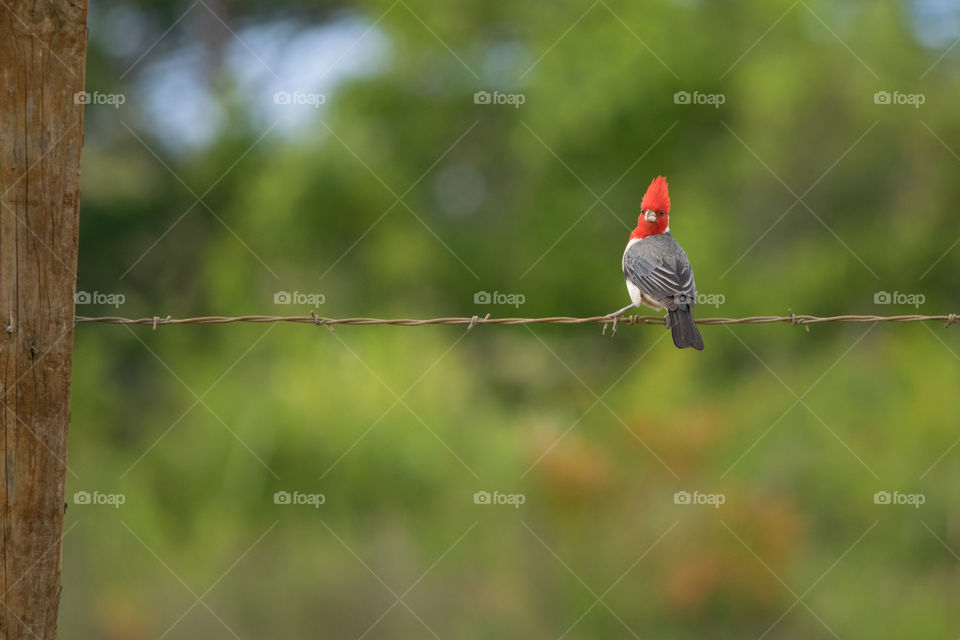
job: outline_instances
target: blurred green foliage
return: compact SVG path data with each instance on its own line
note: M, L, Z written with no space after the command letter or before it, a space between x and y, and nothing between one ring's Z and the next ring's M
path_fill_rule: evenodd
M301 325L138 327L79 325L76 332L61 625L68 638L249 637L409 638L706 637L945 637L960 627L952 590L960 572L959 331L931 325L704 326L705 352L676 351L660 327L622 327L613 340L596 326L339 328L334 332ZM313 306L274 304L276 292L323 293L320 316L597 315L626 304L619 259L645 188L658 173L671 180L672 231L691 256L700 292L724 296L719 309L701 305L697 315L914 313L913 305L875 305L877 291L923 294L921 313L957 312L959 180L958 51L923 44L922 2L555 2L388 0L355 4L114 3L92 9L88 87L127 95L123 107L87 106L79 290L123 293L120 308L77 306L80 315L306 314ZM332 53L300 47L293 62L313 71L373 50L371 68L317 86L299 86L274 68L301 34L325 26ZM172 128L160 117L199 99L207 91L214 110L192 120L208 137ZM325 93L322 107L273 104L276 90ZM202 84L156 97L150 88L187 68ZM122 507L73 504L75 491L125 494ZM924 494L922 507L874 504L877 491ZM520 507L474 504L477 491L524 494ZM523 294L521 307L474 304L479 291ZM724 495L721 507L674 504L677 491ZM477 90L524 95L522 106L474 103ZM281 491L325 495L322 506L274 504ZM921 107L874 102L877 91L924 95ZM721 106L675 103L678 91L724 95ZM304 116L297 125L274 125L292 109ZM355 23L363 28L338 41L336 30Z

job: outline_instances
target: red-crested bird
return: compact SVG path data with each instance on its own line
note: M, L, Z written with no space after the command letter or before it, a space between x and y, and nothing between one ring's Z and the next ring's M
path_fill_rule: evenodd
M704 349L703 341L692 316L697 297L692 268L686 254L671 234L669 228L670 201L667 181L662 175L652 181L643 197L637 226L630 235L622 260L622 268L631 304L607 316L612 319L614 334L620 314L642 303L656 310L666 310L668 324L676 348Z

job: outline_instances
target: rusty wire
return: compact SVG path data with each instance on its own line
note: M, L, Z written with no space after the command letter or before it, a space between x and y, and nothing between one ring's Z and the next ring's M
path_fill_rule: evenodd
M311 324L331 328L336 325L383 325L406 326L441 325L468 325L468 329L478 325L576 324L597 323L607 324L614 321L610 316L517 318L509 317L493 318L488 314L484 316L450 317L423 319L397 318L335 318L323 317L313 314L306 316L277 316L257 315L235 316L206 316L186 318L161 317L131 318L109 316L99 317L75 316L75 323L96 323L152 326L154 330L161 325L248 323L290 323ZM791 323L796 326L835 322L852 323L891 322L896 323L927 322L943 322L945 327L960 322L960 315L953 313L942 315L841 315L824 317L794 314L791 310L788 316L757 316L737 318L696 318L696 324L708 325ZM618 323L628 325L665 325L665 316L631 315L619 317Z

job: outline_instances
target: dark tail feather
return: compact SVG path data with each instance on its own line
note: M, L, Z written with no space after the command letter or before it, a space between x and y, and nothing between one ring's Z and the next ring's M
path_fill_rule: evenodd
M689 307L683 305L677 309L668 311L669 324L671 331L674 344L678 348L685 348L692 347L697 350L704 350L704 344Z

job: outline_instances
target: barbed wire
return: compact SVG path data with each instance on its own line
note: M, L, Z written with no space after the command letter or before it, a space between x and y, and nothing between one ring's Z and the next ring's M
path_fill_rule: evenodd
M615 320L609 316L575 317L562 316L531 318L476 316L431 318L427 319L397 318L338 318L322 317L312 313L307 316L280 316L258 315L232 316L206 316L185 318L161 317L130 318L110 316L95 317L75 316L75 324L94 323L152 326L154 330L165 325L247 323L288 323L311 324L331 328L337 325L383 325L406 326L443 325L468 325L468 330L478 325L578 324L597 323L609 324ZM795 326L805 326L823 323L863 323L884 322L901 323L924 322L943 322L946 327L960 322L960 315L953 313L942 315L853 315L819 316L794 314L791 309L787 316L756 316L736 318L717 317L696 319L696 324L705 325L759 324L789 323ZM664 316L631 315L619 317L618 323L628 325L666 325L666 320Z

